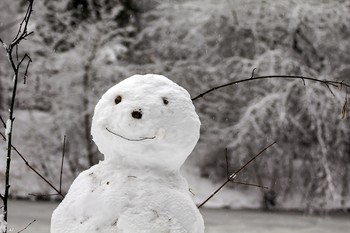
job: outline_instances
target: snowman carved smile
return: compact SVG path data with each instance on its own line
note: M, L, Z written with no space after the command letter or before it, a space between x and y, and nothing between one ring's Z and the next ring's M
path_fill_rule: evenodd
M141 137L138 139L131 139L118 134L112 131L107 128L105 129L112 134L117 136L123 139L130 141L141 141L151 139L155 139L156 137L157 136L149 137Z

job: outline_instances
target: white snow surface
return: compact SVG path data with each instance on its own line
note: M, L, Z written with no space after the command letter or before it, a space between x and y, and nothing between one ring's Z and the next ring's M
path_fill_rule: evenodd
M110 88L102 97L96 106L92 124L92 136L99 149L104 154L105 160L81 173L72 184L66 197L53 213L51 223L51 233L86 233L90 232L109 233L204 233L204 225L202 217L192 199L187 182L181 175L179 169L193 149L199 138L200 121L187 91L162 75L148 74L146 75L135 75ZM141 113L135 118L134 111ZM116 102L116 98L122 101Z
M7 223L4 219L4 215L2 214L0 214L0 232L6 232L7 227Z

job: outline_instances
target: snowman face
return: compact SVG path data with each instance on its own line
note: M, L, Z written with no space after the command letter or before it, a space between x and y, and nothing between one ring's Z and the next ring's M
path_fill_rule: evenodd
M196 144L199 137L200 121L187 91L165 77L160 75L147 74L149 75L135 75L123 81L109 89L102 97L96 106L92 124L92 136L99 149L105 156L105 160L141 166L154 167L161 167L175 169L179 169Z

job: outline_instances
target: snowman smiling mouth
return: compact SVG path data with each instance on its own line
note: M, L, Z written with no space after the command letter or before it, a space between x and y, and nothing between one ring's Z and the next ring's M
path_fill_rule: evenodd
M141 137L138 139L131 139L118 134L112 131L107 128L105 129L112 134L117 136L123 139L130 141L141 141L151 139L155 139L156 137L157 136L149 137Z

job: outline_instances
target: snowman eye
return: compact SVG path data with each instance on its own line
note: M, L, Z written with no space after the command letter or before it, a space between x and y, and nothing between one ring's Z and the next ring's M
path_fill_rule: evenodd
M164 105L167 105L169 102L166 97L164 97L162 98Z
M115 99L115 104L119 104L122 100L122 97L121 96L117 96Z

